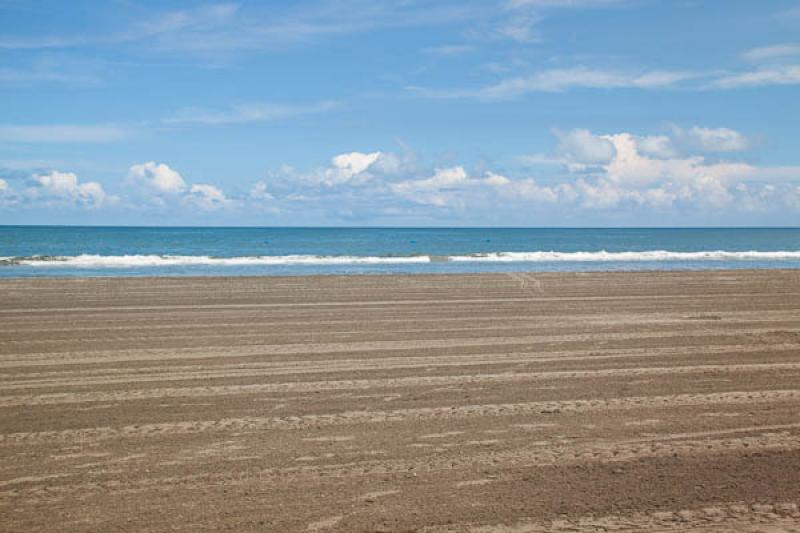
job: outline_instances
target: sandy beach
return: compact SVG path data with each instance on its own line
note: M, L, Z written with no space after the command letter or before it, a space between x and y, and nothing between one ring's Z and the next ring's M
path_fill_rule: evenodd
M702 272L202 278L19 279L0 281L0 531L347 531L503 532L572 531L800 531L800 270Z

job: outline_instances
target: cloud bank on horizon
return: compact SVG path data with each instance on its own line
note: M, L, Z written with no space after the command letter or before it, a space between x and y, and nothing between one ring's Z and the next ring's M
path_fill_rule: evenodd
M800 218L800 105L800 5L795 0L674 3L655 0L499 0L494 2L319 0L258 4L137 1L118 6L87 0L71 5L24 2L2 3L0 78L0 223L349 225L796 225Z

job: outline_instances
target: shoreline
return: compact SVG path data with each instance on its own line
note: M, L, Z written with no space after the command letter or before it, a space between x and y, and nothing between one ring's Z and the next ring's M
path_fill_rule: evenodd
M800 272L800 267L790 267L736 268L722 267L720 268L685 268L610 270L571 270L567 271L545 270L516 270L461 272L377 272L290 274L232 274L228 275L212 274L122 275L64 275L60 276L42 275L0 277L0 283L15 281L46 280L68 281L73 280L107 280L111 279L130 280L186 279L191 280L261 279L297 278L302 279L327 278L338 277L343 278L372 277L409 277L466 276L470 277L483 276L500 276L512 274L526 274L548 276L599 274L611 276L633 274L650 274L655 275L666 274L729 273L755 273L772 272L785 274Z

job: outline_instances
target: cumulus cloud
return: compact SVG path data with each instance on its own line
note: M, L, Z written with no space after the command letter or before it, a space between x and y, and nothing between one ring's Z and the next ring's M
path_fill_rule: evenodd
M12 188L5 179L0 178L0 206L8 207L14 205L16 202L16 197Z
M594 135L590 131L583 129L576 129L566 134L557 132L560 141L557 152L570 163L578 166L597 165L607 164L613 159L616 154L616 149L613 143L608 139L601 136Z
M450 207L463 208L470 196L480 196L488 191L497 191L511 186L511 180L504 176L490 171L485 173L483 177L471 177L463 166L455 166L436 169L432 175L428 177L397 182L390 185L391 192L397 196L418 204L429 205L439 207Z
M391 184L390 189L397 196L419 204L441 207L464 207L469 201L476 202L485 201L493 195L509 199L524 199L537 202L554 202L565 190L539 186L533 179L513 180L499 173L487 171L480 177L472 177L462 165L435 170L432 176L424 178L403 181Z
M131 166L128 173L128 178L129 182L146 188L159 194L167 194L171 195L178 194L186 190L187 186L186 183L180 174L165 164L159 164L152 161Z
M675 157L678 155L672 139L664 135L651 135L649 136L640 136L636 138L636 144L639 151L644 154L650 156L663 159Z
M712 128L696 126L686 129L673 126L670 135L641 136L626 132L599 135L580 129L564 133L556 132L559 142L555 156L537 156L531 159L535 164L559 162L574 180L537 190L540 196L552 193L558 202L596 210L616 209L626 205L666 209L679 205L716 210L724 209L753 210L754 206L767 204L768 198L777 199L776 190L785 192L784 207L789 206L789 183L800 181L800 167L761 167L738 161L709 160L705 154L721 154L746 150L750 144L743 134L727 128Z
M170 202L178 202L184 205L191 205L207 211L211 211L231 206L233 203L222 190L211 184L188 184L180 173L165 164L151 161L130 166L127 178L127 183L137 188L147 196L149 196L153 204L164 207Z
M428 178L401 182L392 185L393 190L399 193L406 193L421 192L446 189L465 184L470 181L464 168L460 166L449 168L437 169L433 175Z
M335 180L344 181L348 181L366 171L371 165L377 161L381 154L380 152L367 153L355 152L341 154L332 158L333 172Z
M449 168L437 169L431 177L404 181L390 185L394 194L420 204L427 204L444 207L451 203L454 198L453 194L458 189L471 184L464 167L458 166Z
M716 183L722 184L737 179L743 179L754 168L747 164L736 162L707 162L700 154L686 157L657 158L649 156L639 149L636 136L629 133L620 133L607 136L615 145L617 155L606 167L604 176L612 183L635 187L667 182L676 185L683 186L684 190L709 191L717 189Z
M347 152L333 157L327 167L304 173L290 168L254 185L248 197L253 207L285 213L302 208L304 212L322 212L341 218L365 220L377 214L393 216L422 216L437 219L468 213L477 220L522 220L525 213L556 216L561 221L580 216L629 216L635 213L662 213L666 216L728 214L753 211L797 209L800 204L800 167L762 167L738 160L726 161L724 155L747 148L747 138L732 129L692 126L681 129L669 127L666 133L646 134L623 132L602 133L581 129L555 133L555 147L550 155L532 157L534 166L503 172L482 162L474 169L459 163L446 166L426 165L411 157L401 157L389 152Z
M187 196L187 201L200 208L206 210L211 211L223 208L229 205L231 201L226 196L220 189L212 185L206 184L195 184L189 188Z
M25 198L30 201L51 204L62 204L88 208L99 208L115 199L106 194L102 186L96 182L80 182L76 174L54 170L45 174L38 174L31 177L31 186L24 191Z
M600 209L605 209L615 207L624 199L631 198L633 192L622 189L607 181L602 179L593 184L583 179L579 179L575 187L582 206L587 208Z
M746 137L739 132L728 128L711 128L694 126L686 130L676 126L672 126L672 132L677 141L687 145L691 148L704 152L736 152L745 150L749 147L749 143Z
M384 176L398 172L403 163L395 154L380 152L361 152L355 151L336 155L332 158L328 166L301 177L302 180L311 184L320 185L329 188L345 185L352 186L361 186L373 181L376 176Z
M268 191L267 184L263 181L259 181L254 184L249 193L249 196L251 199L259 201L271 200L275 197Z
M540 186L533 178L518 179L514 180L490 171L486 175L485 183L494 187L494 191L501 197L510 201L517 201L521 200L533 202L555 203L562 197L567 198L572 195L572 188L565 184L554 187Z

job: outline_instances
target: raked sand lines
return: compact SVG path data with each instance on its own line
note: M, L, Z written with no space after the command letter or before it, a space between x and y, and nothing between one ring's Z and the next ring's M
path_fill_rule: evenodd
M39 280L4 280L0 286L0 531L208 530L265 531L467 531L628 530L633 531L790 530L800 492L800 271L774 271L310 277Z

